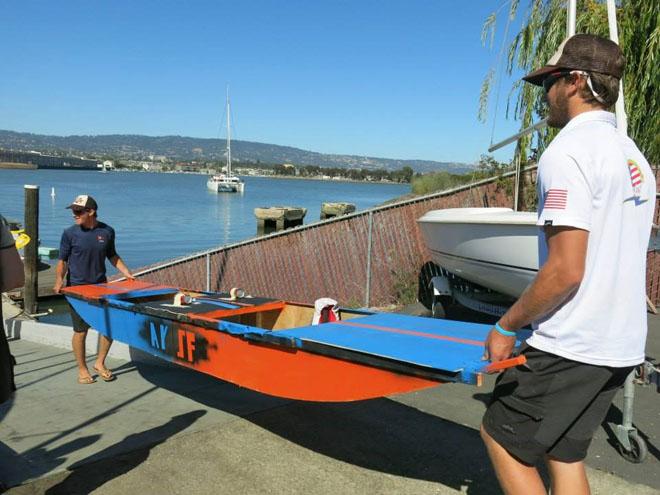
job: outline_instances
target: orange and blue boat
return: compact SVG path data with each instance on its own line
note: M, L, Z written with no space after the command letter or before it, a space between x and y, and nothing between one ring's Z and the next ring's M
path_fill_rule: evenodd
M313 325L314 305L232 294L193 291L138 281L123 282L69 287L63 290L68 301L91 327L108 337L168 361L265 394L307 401L339 402L361 400L424 389L448 382L480 384L484 374L524 363L523 355L491 365L482 361L485 339L491 327L487 325L404 315L339 308L336 320Z

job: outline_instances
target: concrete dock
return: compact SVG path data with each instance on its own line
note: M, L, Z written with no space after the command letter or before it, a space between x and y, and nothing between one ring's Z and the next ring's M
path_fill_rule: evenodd
M290 228L302 225L307 212L307 208L291 206L274 206L270 207L258 207L254 209L254 214L257 220L257 236L266 235L274 232L278 232Z
M34 342L28 331L9 343L18 363L16 371L18 390L14 400L0 407L0 477L12 495L97 493L110 495L131 493L186 494L310 494L495 494L500 492L477 431L494 378L481 388L449 384L425 391L354 403L322 404L283 400L255 393L189 370L147 361L133 351L123 359L108 360L118 377L115 382L78 385L72 355L65 347L70 329L50 327L52 333L62 333L62 347ZM598 431L587 460L593 494L660 494L659 395L654 387L635 388L635 424L648 443L649 455L643 464L631 464L620 457L612 441L611 425L621 423L621 393L617 398L603 426ZM649 356L660 357L660 317L650 315Z

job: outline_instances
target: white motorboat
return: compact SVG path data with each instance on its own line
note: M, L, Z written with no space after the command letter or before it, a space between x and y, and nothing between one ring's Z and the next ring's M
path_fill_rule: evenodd
M533 212L517 212L507 208L455 208L430 211L417 220L434 262L454 275L492 290L517 298L529 284L538 272L538 239L537 214Z
M224 173L214 175L208 178L207 183L207 188L217 193L226 192L234 192L243 193L245 185L243 181L237 176L232 174L231 143L231 127L229 90L227 89L226 109L227 117L226 163Z

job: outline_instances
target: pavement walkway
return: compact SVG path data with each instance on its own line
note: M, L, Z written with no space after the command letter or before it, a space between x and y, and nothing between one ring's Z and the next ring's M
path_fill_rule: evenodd
M78 385L71 351L17 339L9 343L18 361L16 399L0 407L0 480L10 486L9 495L46 494L86 494L123 495L127 493L162 494L397 494L495 494L500 492L477 430L493 378L482 388L450 384L415 393L353 403L321 404L283 400L255 393L186 369L143 362L139 354L132 361L112 360L108 363L119 377L115 382ZM656 388L636 387L635 424L648 443L650 455L643 464L632 464L619 457L610 427L621 422L621 395L616 400L603 427L597 433L587 461L593 494L660 494L659 408ZM660 317L650 315L649 355L660 357Z

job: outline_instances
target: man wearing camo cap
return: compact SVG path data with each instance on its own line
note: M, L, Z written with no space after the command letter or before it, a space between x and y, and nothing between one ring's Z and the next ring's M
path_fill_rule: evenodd
M647 328L645 288L646 254L654 211L656 187L653 171L633 141L617 130L615 116L607 110L615 104L624 67L624 57L615 42L594 35L578 34L566 40L547 64L522 79L543 88L548 107L548 125L561 129L539 160L538 179L539 272L528 288L488 334L484 357L494 362L511 357L517 330L532 323L533 333L520 350L527 358L527 364L508 369L498 377L491 403L482 421L482 436L505 494L543 494L547 493L535 465L545 460L551 477L553 495L590 493L583 461L594 433L604 419L615 394L635 366L643 362Z

